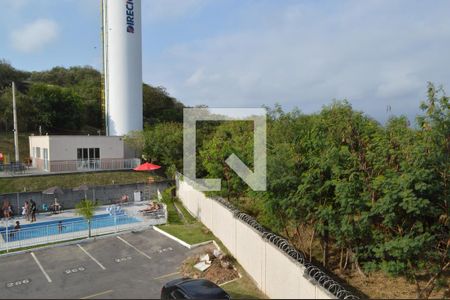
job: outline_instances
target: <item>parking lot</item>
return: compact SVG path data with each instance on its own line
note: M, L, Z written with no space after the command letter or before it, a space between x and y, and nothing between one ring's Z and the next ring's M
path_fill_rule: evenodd
M67 298L90 299L113 298L159 298L162 285L168 281L180 277L177 270L184 259L193 254L195 250L190 250L151 229L144 231L97 239L64 246L54 247L21 254L0 257L0 298Z

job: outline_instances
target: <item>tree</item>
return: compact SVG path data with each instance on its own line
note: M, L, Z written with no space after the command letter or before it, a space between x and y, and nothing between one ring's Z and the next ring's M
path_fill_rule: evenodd
M85 218L88 224L88 236L90 239L91 235L91 220L93 219L95 210L97 206L97 205L94 201L86 199L84 199L79 202L76 206L76 213L81 216Z
M183 104L179 102L174 98L169 95L165 88L161 87L153 87L147 84L143 84L143 101L144 123L151 125L158 123L165 122L174 122L181 123L183 120Z
M29 77L30 73L18 70L17 70L4 60L0 60L0 93L6 89L10 89L11 88L11 84L13 81L17 83L17 88L21 91L21 87L20 82L25 80Z
M210 137L203 141L203 145L199 150L199 157L202 166L207 173L207 177L222 179L222 190L218 193L231 201L231 200L239 206L239 198L244 195L248 189L246 184L226 162L229 156L234 153L251 169L253 168L253 148L254 144L253 133L253 121L233 121L231 122L224 122L216 128L214 132Z
M12 130L11 98L10 94L12 80L16 82L17 91L16 95L19 115L28 117L19 118L19 122L25 122L19 125L22 131L36 131L41 125L46 132L53 133L78 134L95 134L104 127L104 97L102 93L102 73L89 66L79 66L67 68L61 67L55 67L50 70L37 72L28 72L17 70L4 60L0 60L0 129ZM155 87L143 83L143 110L144 124L151 125L163 122L172 122L181 123L183 119L183 111L184 105L171 96L163 87ZM57 118L67 112L68 124ZM30 89L23 81L34 83ZM68 97L73 100L67 102Z
M78 131L81 127L82 104L81 99L76 93L69 89L45 84L34 84L30 89L29 95L39 112L38 122L44 129L53 133L59 133L74 132Z
M152 126L148 126L142 134L143 142L143 158L148 161L163 165L165 169L167 176L174 177L176 171L181 171L183 167L183 129L182 124L174 123L162 123ZM133 139L135 143L142 143L141 137Z

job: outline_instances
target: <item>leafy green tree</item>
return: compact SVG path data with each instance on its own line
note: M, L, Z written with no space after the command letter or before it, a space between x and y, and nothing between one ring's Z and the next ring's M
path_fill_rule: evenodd
M5 90L11 89L11 85L13 81L17 83L16 84L19 90L21 90L22 86L21 82L22 82L28 78L30 74L29 72L25 72L23 71L17 70L4 60L0 60L0 93L1 93Z
M251 169L253 168L253 147L254 143L253 134L253 122L247 121L234 121L232 122L224 122L216 128L213 134L206 140L205 139L199 152L201 164L206 171L209 177L222 179L222 189L219 194L234 202L239 206L239 199L247 190L247 186L245 183L226 162L229 156L234 153Z
M10 90L12 81L16 81L18 104L18 112L20 116L26 115L28 118L19 118L20 123L29 118L24 124L19 124L22 131L32 131L36 132L40 125L48 133L89 134L95 134L104 127L104 110L102 88L102 73L89 66L79 66L67 68L61 67L56 67L46 71L28 72L17 70L3 59L0 63L0 129L7 131L12 130L12 119ZM164 122L182 122L183 116L183 105L173 97L162 87L154 87L143 83L144 124L154 124ZM73 112L70 116L68 124L62 126L58 116L65 112L64 107ZM55 101L53 95L58 97L62 95L66 98L77 98L77 101L69 101L69 103ZM33 83L31 90L25 82ZM49 92L50 87L55 88ZM41 88L46 85L47 89ZM58 87L61 91L56 91ZM74 102L79 103L74 106Z
M45 84L34 84L30 89L29 95L32 100L39 109L39 117L38 121L44 130L50 131L50 133L74 132L80 129L81 123L82 106L80 97L75 93L69 89Z
M91 236L91 222L94 216L95 210L97 206L97 205L94 201L86 199L84 199L79 202L76 206L76 213L86 219L86 220L88 224L88 233L89 239Z
M153 87L147 84L143 84L143 99L144 123L151 125L163 122L174 122L181 123L183 120L183 110L184 106L174 98L169 95L165 88L161 87Z
M141 146L143 141L143 158L148 161L161 165L165 168L166 174L170 177L175 176L175 171L181 171L183 167L183 129L182 124L174 123L162 123L152 126L147 126L141 136L134 139L135 143L140 143Z
M420 130L410 129L405 119L394 119L387 125L387 167L385 172L377 178L374 184L380 196L376 204L371 211L372 217L377 225L374 229L374 235L378 238L372 246L374 257L371 264L377 261L382 270L391 275L403 275L412 280L416 283L416 293L418 298L428 298L433 290L445 281L445 272L449 267L449 248L450 242L448 218L449 211L448 202L449 149L450 125L448 98L444 94L438 95L439 91L430 83L428 91L428 100L421 105L426 114L418 118ZM418 277L428 278L426 284L421 287Z

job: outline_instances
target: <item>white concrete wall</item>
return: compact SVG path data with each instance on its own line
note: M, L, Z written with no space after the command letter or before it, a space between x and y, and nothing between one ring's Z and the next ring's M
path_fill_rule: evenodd
M228 232L236 232L237 228L237 222L232 213L232 212L218 203L211 201L214 205L212 217L212 221L213 225L210 229L214 232L219 236L223 237L222 242L226 244L228 249L232 254L235 257L237 252L236 247L236 237L232 234L228 234Z
M177 194L185 207L218 237L254 280L259 288L268 296L272 298L324 299L336 299L336 297L327 291L321 286L307 278L304 266L291 258L271 243L263 239L260 233L244 222L234 217L231 211L220 203L207 197L201 192L196 190L186 182L177 179Z
M30 157L32 154L32 148L35 147L39 147L40 149L40 157L37 158L42 159L43 159L43 149L46 148L48 149L50 145L50 143L49 136L30 136L29 139L29 145Z

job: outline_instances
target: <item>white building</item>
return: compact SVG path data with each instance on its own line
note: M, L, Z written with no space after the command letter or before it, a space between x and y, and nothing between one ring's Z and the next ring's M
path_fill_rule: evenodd
M133 131L143 130L142 55L141 4L141 0L102 0L103 35L104 81L105 103L105 126L106 136L30 136L30 154L33 166L38 169L50 172L70 172L107 169L130 169L136 167L140 162L133 153L129 154L121 136Z
M134 153L128 149L123 140L123 137L113 136L44 136L29 136L30 151L33 167L43 171L54 172L70 172L83 171L106 170L131 169L139 165L140 159L134 158Z

